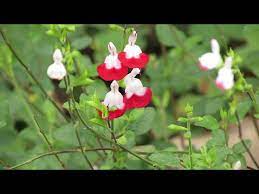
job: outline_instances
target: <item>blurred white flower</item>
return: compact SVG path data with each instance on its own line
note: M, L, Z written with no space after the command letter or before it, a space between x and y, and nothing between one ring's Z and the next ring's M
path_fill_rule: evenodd
M233 170L240 170L242 166L240 161L238 161L234 163L233 166Z
M212 39L211 42L211 48L212 52L209 52L202 55L199 59L199 65L202 70L210 70L215 68L222 63L222 59L220 53L220 48L218 43L216 39Z
M231 68L232 64L232 57L228 57L225 61L225 63L223 67L219 70L218 75L216 79L216 83L217 87L223 90L226 90L231 89L234 85L234 76L233 72Z
M58 49L56 49L53 55L53 57L54 63L49 66L47 70L47 75L52 79L61 80L65 77L67 72L66 71L65 67L62 62L62 58L63 59L61 51Z

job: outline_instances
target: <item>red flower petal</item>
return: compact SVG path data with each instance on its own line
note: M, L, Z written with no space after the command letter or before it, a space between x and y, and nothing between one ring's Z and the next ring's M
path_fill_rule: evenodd
M102 117L102 113L99 109L98 112L101 118L107 120L112 120L121 116L126 112L127 108L125 100L127 99L123 99L124 101L124 105L123 109L118 109L113 111L109 111L108 116L108 118L104 118Z
M143 96L139 96L134 94L129 98L127 98L125 94L124 98L126 99L125 101L127 105L127 109L137 108L141 108L147 106L150 102L152 98L152 90L149 88L147 88L145 94Z
M119 69L114 68L108 69L107 69L105 64L102 64L97 67L97 71L99 75L102 79L106 81L119 80L123 79L128 73L128 68L124 66L120 66L122 67Z
M143 53L141 53L139 58L134 58L134 57L127 59L126 57L126 53L124 52L120 52L118 55L119 60L121 61L122 65L127 67L130 68L144 68L146 64L147 64L149 60L149 56L147 54Z

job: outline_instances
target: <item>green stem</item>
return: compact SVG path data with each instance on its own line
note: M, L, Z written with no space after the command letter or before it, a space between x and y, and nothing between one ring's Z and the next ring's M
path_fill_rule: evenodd
M18 61L20 65L24 68L26 72L33 80L39 88L44 95L46 99L50 101L58 111L64 118L66 121L70 121L69 120L66 115L59 107L56 103L47 93L41 84L36 77L32 72L30 69L22 60L18 55L8 40L4 33L2 29L0 27L0 33L5 43L15 57Z
M188 137L188 142L189 154L190 164L190 168L193 169L193 159L192 155L193 153L192 142L191 138L192 138L191 136L189 139ZM187 124L187 128L190 132L191 129L190 128L190 122L188 119Z

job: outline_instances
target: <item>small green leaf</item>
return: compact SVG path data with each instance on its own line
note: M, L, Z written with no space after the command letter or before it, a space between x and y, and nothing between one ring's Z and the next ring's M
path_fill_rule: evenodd
M202 120L194 123L195 126L198 126L203 127L207 129L215 130L219 128L219 124L217 120L213 117L211 115L208 115L204 116Z
M74 87L79 86L83 86L88 85L94 82L94 80L93 80L88 77L88 72L86 71L84 71L84 73L78 77L71 76L71 86Z
M188 119L183 117L179 117L177 121L180 122L185 123L189 120Z
M182 131L187 131L189 130L185 127L173 124L172 124L168 126L169 129L175 132Z

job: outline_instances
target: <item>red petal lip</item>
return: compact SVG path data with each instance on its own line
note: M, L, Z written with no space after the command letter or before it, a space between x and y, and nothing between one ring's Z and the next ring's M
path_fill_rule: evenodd
M109 113L108 118L104 118L102 117L102 113L100 110L97 110L99 114L102 119L107 120L112 120L116 118L121 117L127 110L126 99L122 99L124 100L124 105L123 109L118 109L113 111L109 111Z
M224 86L221 82L215 81L217 88L218 88L223 91L225 91L225 87Z
M126 57L126 53L124 52L120 52L118 55L119 60L121 61L122 65L127 67L130 68L144 68L148 62L149 60L149 56L147 54L143 53L141 53L139 58L134 58L134 57L127 59Z
M97 67L97 71L99 75L102 79L106 81L119 80L123 79L128 73L128 68L124 66L120 66L122 67L119 69L114 68L110 69L107 69L105 64L101 64Z
M128 99L125 94L124 98L127 100L125 100L127 105L127 109L140 108L147 106L150 102L152 98L152 90L149 88L147 88L145 94L142 96L135 95L135 94L133 95L129 98Z
M208 71L209 70L206 66L202 66L202 64L200 62L198 65L200 69L200 70L204 71Z

